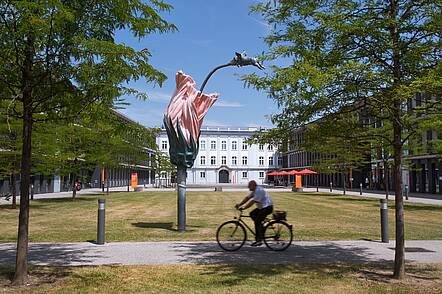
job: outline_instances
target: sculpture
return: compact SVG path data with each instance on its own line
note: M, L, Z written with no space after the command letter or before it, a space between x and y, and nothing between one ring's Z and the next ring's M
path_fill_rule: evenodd
M169 141L169 151L171 162L177 166L177 180L178 196L177 200L178 208L178 231L185 231L186 212L185 205L187 168L191 168L198 153L199 149L199 142L200 130L204 117L211 106L215 103L218 98L219 94L215 93L211 94L204 94L203 90L208 80L215 71L221 68L229 66L236 66L240 67L250 65L255 66L262 70L264 68L256 58L247 57L245 53L236 53L234 58L229 63L221 65L213 69L206 77L199 91L194 88L196 84L191 76L185 74L181 71L177 72L176 77L176 89L165 112L164 119L164 123Z

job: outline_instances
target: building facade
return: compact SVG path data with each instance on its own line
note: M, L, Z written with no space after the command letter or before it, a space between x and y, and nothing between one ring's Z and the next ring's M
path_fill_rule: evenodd
M265 144L247 144L246 140L252 136L258 129L254 128L212 127L201 128L201 133L199 141L199 152L192 168L187 171L187 184L207 185L223 183L240 184L247 184L251 179L263 184L266 179L266 172L270 169L274 169L277 165L276 151L274 146ZM166 131L163 129L160 134L156 139L159 150L168 154L169 144Z
M83 188L98 188L115 187L130 186L131 173L137 173L138 185L149 185L154 183L155 177L155 172L153 164L155 154L153 150L146 147L143 151L143 157L145 154L145 159L135 163L128 164L128 154L121 154L119 164L108 169L104 166L100 164L96 165L95 169L79 171L81 172L74 177L81 181ZM36 194L68 191L72 190L74 175L70 174L64 175L37 175L31 175L31 192ZM0 177L0 194L11 194L15 183L17 193L19 194L20 176L18 173L14 183L11 176L4 177ZM136 122L119 112L112 110L112 114L123 124L137 124Z

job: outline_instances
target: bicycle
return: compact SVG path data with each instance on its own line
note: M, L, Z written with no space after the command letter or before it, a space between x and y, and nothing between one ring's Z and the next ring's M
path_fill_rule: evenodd
M237 251L244 245L247 239L247 234L246 227L255 237L256 235L255 231L241 218L252 218L247 215L243 215L243 211L240 210L239 216L235 216L233 220L227 221L219 226L216 233L217 244L225 251ZM273 214L273 219L266 218L263 223L264 227L264 244L270 249L276 251L282 251L286 249L291 245L293 238L293 225L286 223L286 213L282 211L275 211Z

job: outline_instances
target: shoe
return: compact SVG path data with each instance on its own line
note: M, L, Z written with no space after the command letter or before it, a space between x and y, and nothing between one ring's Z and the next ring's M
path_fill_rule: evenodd
M262 244L262 241L256 241L252 243L251 246L253 247L257 247L262 246L263 242Z

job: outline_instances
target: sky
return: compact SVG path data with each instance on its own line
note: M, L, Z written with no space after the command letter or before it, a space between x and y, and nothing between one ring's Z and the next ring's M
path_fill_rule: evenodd
M269 25L264 22L259 14L250 14L249 6L257 1L247 0L165 0L175 8L170 12L161 14L164 18L178 27L178 31L164 34L154 34L140 40L132 37L127 33L121 32L117 34L116 39L117 43L124 43L137 49L148 48L152 54L151 64L166 75L167 79L162 87L147 83L143 79L129 84L134 88L147 94L149 98L145 101L138 100L134 97L125 97L130 105L120 111L130 118L148 127L161 127L164 112L175 89L175 73L180 70L193 77L198 89L206 76L214 67L229 62L234 56L235 52L246 52L248 56L255 56L265 51L267 47L263 40L270 30ZM221 69L214 74L208 82L204 90L205 93L220 93L218 100L209 111L204 120L203 126L236 127L272 127L268 116L277 111L276 104L263 93L251 88L247 88L240 79L240 75L254 72L260 73L258 68L249 66L244 68L230 67Z

